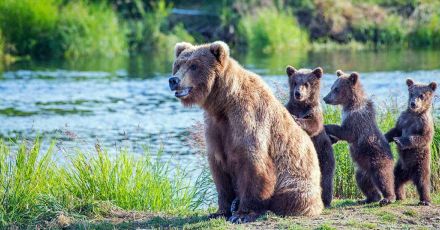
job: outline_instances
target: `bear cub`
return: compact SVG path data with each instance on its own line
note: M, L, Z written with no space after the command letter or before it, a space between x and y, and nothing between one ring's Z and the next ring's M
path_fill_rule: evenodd
M357 166L356 173L356 181L360 189L367 198L359 203L369 203L379 201L382 206L391 203L395 198L393 168L393 158L389 144L379 129L376 120L376 114L373 102L366 97L360 81L359 73L346 74L339 70L337 72L338 79L334 83L329 94L324 99L325 103L333 105L342 105L342 125L325 125L325 129L328 135L340 140L347 141L349 144L351 157ZM380 201L382 195L384 198Z
M406 111L402 112L394 128L384 134L389 142L395 141L399 154L399 159L394 169L396 198L402 201L405 197L404 185L409 181L413 182L417 188L420 199L419 205L429 205L431 201L430 194L430 158L431 150L430 148L434 133L434 125L431 110L432 102L437 85L434 81L428 85L422 84L415 84L413 80L407 79L406 83L408 87L409 95L408 106Z
M297 70L291 66L287 66L286 71L288 76L288 80L290 92L290 97L286 107L293 116L302 129L305 130L312 140L317 153L321 172L321 177L322 199L325 207L330 207L333 193L333 180L335 169L335 160L331 141L328 135L326 134L323 123L323 114L321 108L319 94L320 96L320 80L323 75L323 70L319 67L313 70L307 69L301 69Z

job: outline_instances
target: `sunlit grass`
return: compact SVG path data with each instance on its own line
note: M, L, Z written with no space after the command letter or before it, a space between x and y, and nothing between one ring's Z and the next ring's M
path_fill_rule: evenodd
M137 210L152 212L178 213L191 211L200 207L204 201L209 179L208 174L203 173L194 181L189 180L188 171L183 169L178 163L164 160L160 157L162 152L157 153L154 157L146 150L142 156L136 156L126 151L121 151L112 156L106 151L97 146L95 150L88 152L78 151L65 158L62 163L53 161L54 144L46 152L41 150L41 141L37 139L33 142L23 142L19 144L8 142L0 141L0 226L35 224L56 219L60 216L83 218L102 215L112 209Z

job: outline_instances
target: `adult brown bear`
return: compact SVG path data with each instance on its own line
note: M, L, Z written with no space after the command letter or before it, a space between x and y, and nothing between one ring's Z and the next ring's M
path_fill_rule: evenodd
M229 47L223 42L218 41L214 43L194 46L188 43L177 43L175 49L175 59L173 67L173 75L169 80L170 87L185 106L198 105L205 110L205 133L209 164L218 194L218 211L210 217L227 217L233 224L253 221L268 209L279 215L301 215L314 216L322 213L323 205L321 199L320 170L316 153L310 138L295 122L289 113L273 94L259 76L244 69L229 54ZM240 201L237 212L231 213L231 203L237 197Z

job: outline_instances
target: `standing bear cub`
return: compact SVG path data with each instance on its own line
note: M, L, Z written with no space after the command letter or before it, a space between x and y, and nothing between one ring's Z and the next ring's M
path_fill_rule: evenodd
M399 200L405 199L405 194L404 185L411 179L417 188L420 199L420 205L429 205L431 201L430 196L430 156L431 152L430 148L434 133L434 125L431 110L431 105L437 85L434 81L428 85L418 84L414 84L413 80L409 79L406 81L409 93L408 107L406 111L402 112L395 126L385 136L389 142L394 141L397 145L399 153L399 159L394 169L396 198Z
M326 125L325 129L328 135L332 136L337 139L344 140L349 143L350 153L353 160L357 164L356 179L359 188L367 198L359 203L367 203L379 201L382 206L390 203L395 199L393 169L393 157L388 143L384 136L379 129L377 124L373 102L366 97L357 73L346 74L339 70L337 72L338 78L333 85L329 94L323 99L327 104L338 105L342 105L342 125ZM380 201L382 193L383 199Z
M316 216L322 212L323 204L321 200L320 173L318 160L311 138L295 122L289 113L277 99L259 76L244 69L229 54L229 47L223 42L192 46L188 43L177 43L175 49L175 60L173 66L173 75L169 80L170 87L185 106L198 105L204 110L208 162L218 194L218 211L210 217L227 217L233 224L253 221L266 210L270 210L279 215L299 215ZM231 213L231 204L236 197L239 202L237 212Z
M320 80L323 75L323 70L319 67L313 70L307 69L296 70L293 66L288 66L286 70L288 78L290 93L289 101L286 106L288 110L295 118L297 122L307 133L311 137L315 147L318 157L321 173L322 199L326 207L330 207L333 193L333 180L335 169L335 160L331 141L325 131L323 123L323 116L319 98L320 92Z

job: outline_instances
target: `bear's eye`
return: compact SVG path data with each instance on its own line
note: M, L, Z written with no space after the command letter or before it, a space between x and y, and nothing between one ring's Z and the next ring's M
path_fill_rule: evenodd
M304 84L306 88L309 88L310 84L310 83L307 82Z
M190 67L191 70L193 71L197 69L197 65L196 64L192 64Z
M418 97L422 100L424 99L424 95L422 94Z
M338 93L339 92L339 88L337 87L335 87L334 90L335 93Z

